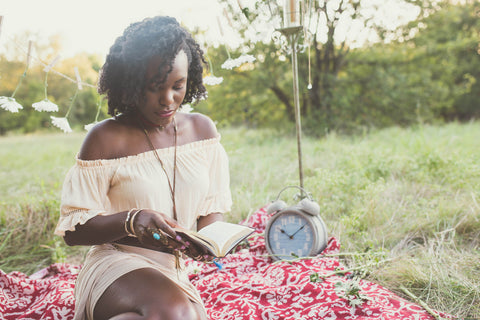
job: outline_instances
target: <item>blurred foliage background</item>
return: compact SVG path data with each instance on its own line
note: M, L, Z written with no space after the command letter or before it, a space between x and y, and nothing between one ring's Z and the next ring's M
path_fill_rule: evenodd
M472 0L398 0L396 4L419 14L411 20L392 28L380 18L386 8L371 1L307 1L302 1L310 13L305 23L309 25L300 35L298 56L300 99L304 132L319 137L330 131L349 134L393 126L409 126L421 123L441 123L477 119L480 113L480 2ZM208 86L209 98L193 106L195 111L206 113L214 119L219 126L237 126L279 128L291 128L294 123L292 76L290 57L286 44L275 30L275 17L281 16L281 8L272 0L255 1L250 7L243 7L239 1L220 0L229 18L228 28L233 28L242 37L242 43L236 48L203 44L208 62L205 74L224 78L220 85ZM49 114L37 112L30 106L44 97L44 68L61 50L61 41L56 37L44 39L32 33L19 35L12 41L6 41L4 53L0 57L0 96L10 96L25 68L27 39L36 37L34 44L36 56L41 62L33 61L21 86L14 97L25 108L15 115L0 109L0 134L30 132L52 128ZM104 57L85 53L62 60L53 67L56 71L75 79L73 67L77 66L84 82L91 83L80 91L68 119L74 129L94 121L99 99L95 87ZM64 116L76 89L76 84L54 73L50 73L48 81L48 98L59 106L58 116ZM236 58L243 54L253 55L256 60L229 71L220 67L229 57ZM369 34L368 41L357 42L358 34ZM100 113L100 120L106 117L106 103ZM203 38L200 31L192 29L201 43Z

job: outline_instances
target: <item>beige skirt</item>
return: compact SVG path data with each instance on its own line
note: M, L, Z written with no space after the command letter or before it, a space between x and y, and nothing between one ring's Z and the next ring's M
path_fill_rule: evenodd
M123 275L131 271L144 268L152 268L159 271L173 281L193 301L203 306L203 303L198 292L189 280L181 259L181 263L182 268L177 272L175 265L175 257L169 254L136 247L121 245L106 244L92 247L88 254L76 281L75 288L75 313L74 320L89 320L93 319L93 313L96 303L108 287L117 279Z

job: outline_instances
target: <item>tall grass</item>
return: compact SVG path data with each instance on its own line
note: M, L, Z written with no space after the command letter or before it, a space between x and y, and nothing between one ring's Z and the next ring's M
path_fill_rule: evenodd
M60 200L60 192L64 177L69 168L74 162L74 156L78 150L84 135L80 134L65 135L61 134L40 134L8 137L0 137L0 269L6 272L16 270L28 273L33 272L53 262L58 262L66 260L68 250L76 255L83 249L75 248L71 250L66 248L61 238L53 236L53 231L57 223ZM80 257L75 256L75 261L79 261Z
M480 251L478 247L480 231L480 149L478 143L480 123L461 124L453 123L445 126L426 126L408 129L392 128L353 137L339 136L333 133L321 139L304 137L302 141L305 187L320 204L322 217L326 222L330 235L339 239L344 253L381 253L389 262L368 268L367 277L406 297L401 288L406 288L432 308L450 313L459 318L480 318ZM48 264L62 259L72 263L80 261L84 251L65 247L52 233L58 216L59 197L64 175L70 166L83 138L83 134L78 133L71 135L37 135L0 138L0 202L0 268L5 271L18 270L28 273ZM223 144L230 157L231 184L234 206L226 219L236 222L246 218L250 213L274 199L284 186L299 184L297 148L295 136L284 137L275 131L234 128L221 130ZM347 255L343 262L351 266L363 265L364 260ZM295 204L294 190L283 193L282 197L287 203Z

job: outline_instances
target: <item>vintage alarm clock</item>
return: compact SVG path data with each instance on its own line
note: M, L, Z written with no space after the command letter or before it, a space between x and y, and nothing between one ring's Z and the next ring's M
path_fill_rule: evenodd
M272 257L277 260L283 259L290 260L300 257L314 256L322 252L327 247L327 230L323 221L320 216L320 207L308 194L303 188L295 186L288 186L281 190L276 199L271 203L267 209L269 215L273 214L267 223L265 231L265 240L267 250ZM307 196L295 205L289 206L283 201L279 199L282 192L288 188L298 188Z

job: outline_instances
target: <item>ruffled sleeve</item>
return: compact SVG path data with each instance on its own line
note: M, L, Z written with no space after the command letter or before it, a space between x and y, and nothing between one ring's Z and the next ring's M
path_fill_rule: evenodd
M55 231L55 235L64 236L65 231L74 231L77 224L84 224L90 219L95 216L105 214L110 206L108 195L107 197L110 184L114 171L113 167L104 163L103 160L85 161L77 159L77 163L69 171L66 176L63 186L61 198L60 217Z
M209 148L207 150L207 160L209 163L209 187L207 195L200 207L198 215L201 216L205 216L211 213L219 212L223 213L231 211L232 201L230 186L229 163L227 154L223 146L219 142L214 144Z

